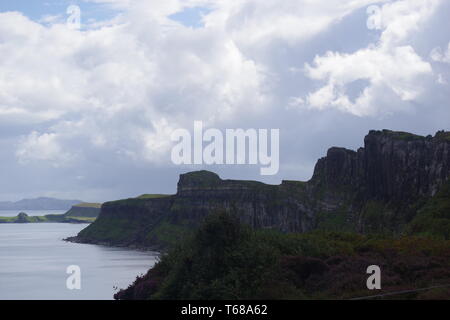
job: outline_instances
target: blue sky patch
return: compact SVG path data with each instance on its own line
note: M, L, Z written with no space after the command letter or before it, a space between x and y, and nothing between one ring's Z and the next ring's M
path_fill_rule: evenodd
M200 28L203 27L202 17L210 12L211 10L206 8L200 7L193 7L191 8L186 8L182 11L177 13L170 16L168 17L171 19L179 22L188 27L196 28Z

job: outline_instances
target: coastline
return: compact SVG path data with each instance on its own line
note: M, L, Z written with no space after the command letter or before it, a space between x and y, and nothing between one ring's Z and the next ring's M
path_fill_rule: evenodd
M167 250L165 249L161 246L153 245L155 246L140 246L133 244L126 245L122 244L116 244L112 242L107 241L85 240L81 240L76 236L71 236L73 237L69 237L62 239L63 241L68 242L81 244L85 244L98 245L113 248L123 248L127 249L140 251L145 252L154 252L158 254L159 255L164 254Z

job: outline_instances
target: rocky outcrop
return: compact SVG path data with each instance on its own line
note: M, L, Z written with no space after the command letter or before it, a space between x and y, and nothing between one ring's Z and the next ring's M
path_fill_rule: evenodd
M100 211L101 205L100 203L78 203L80 204L73 205L70 210L65 213L65 217L84 217L95 218L99 215Z
M450 168L450 132L439 132L434 136L423 137L407 133L384 130L370 132L365 138L363 147L356 151L333 147L328 150L327 156L317 161L312 179L308 182L284 181L279 185L269 185L253 181L223 180L215 173L204 171L187 173L180 176L177 193L171 196L151 196L105 203L96 222L85 229L72 241L141 247L159 247L169 244L199 225L208 214L221 211L236 214L241 221L255 228L273 229L285 232L304 232L317 228L347 229L363 232L386 230L397 232L413 218L420 204L433 196L449 178Z
M221 211L237 214L243 222L255 228L262 228L275 229L287 232L291 231L302 232L312 229L314 221L313 211L308 208L307 193L307 188L305 184L284 182L278 186L265 184L253 181L223 180L213 173L205 171L201 171L181 175L177 193L173 200L172 215L180 220L185 219L199 221L210 213Z
M331 148L328 152L327 157L320 159L317 163L312 181L330 188L341 188L346 186L358 191L365 199L376 199L385 201L398 200L404 201L413 199L419 196L434 196L441 185L449 178L450 168L450 145L449 134L444 132L438 132L435 137L428 136L424 137L414 135L407 133L384 130L382 131L372 131L364 138L365 146L356 152L339 148Z
M28 223L28 215L26 213L22 212L20 213L19 213L15 222L18 223Z

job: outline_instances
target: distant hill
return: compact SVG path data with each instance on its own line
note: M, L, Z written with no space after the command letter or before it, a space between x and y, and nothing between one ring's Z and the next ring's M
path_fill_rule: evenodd
M68 210L74 205L84 202L80 200L64 200L52 198L44 197L40 197L33 199L25 199L18 201L14 202L8 201L0 202L0 210Z

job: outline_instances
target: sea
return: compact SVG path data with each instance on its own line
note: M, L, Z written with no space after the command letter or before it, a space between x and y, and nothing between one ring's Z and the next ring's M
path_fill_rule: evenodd
M0 224L0 300L110 300L118 289L128 287L135 279L139 275L145 274L158 260L159 252L140 251L124 248L115 248L97 245L72 243L63 241L63 239L75 235L88 225L86 224L44 223L30 223L28 224ZM63 211L30 211L24 211L30 216L65 213ZM16 216L20 211L0 211L0 216Z

